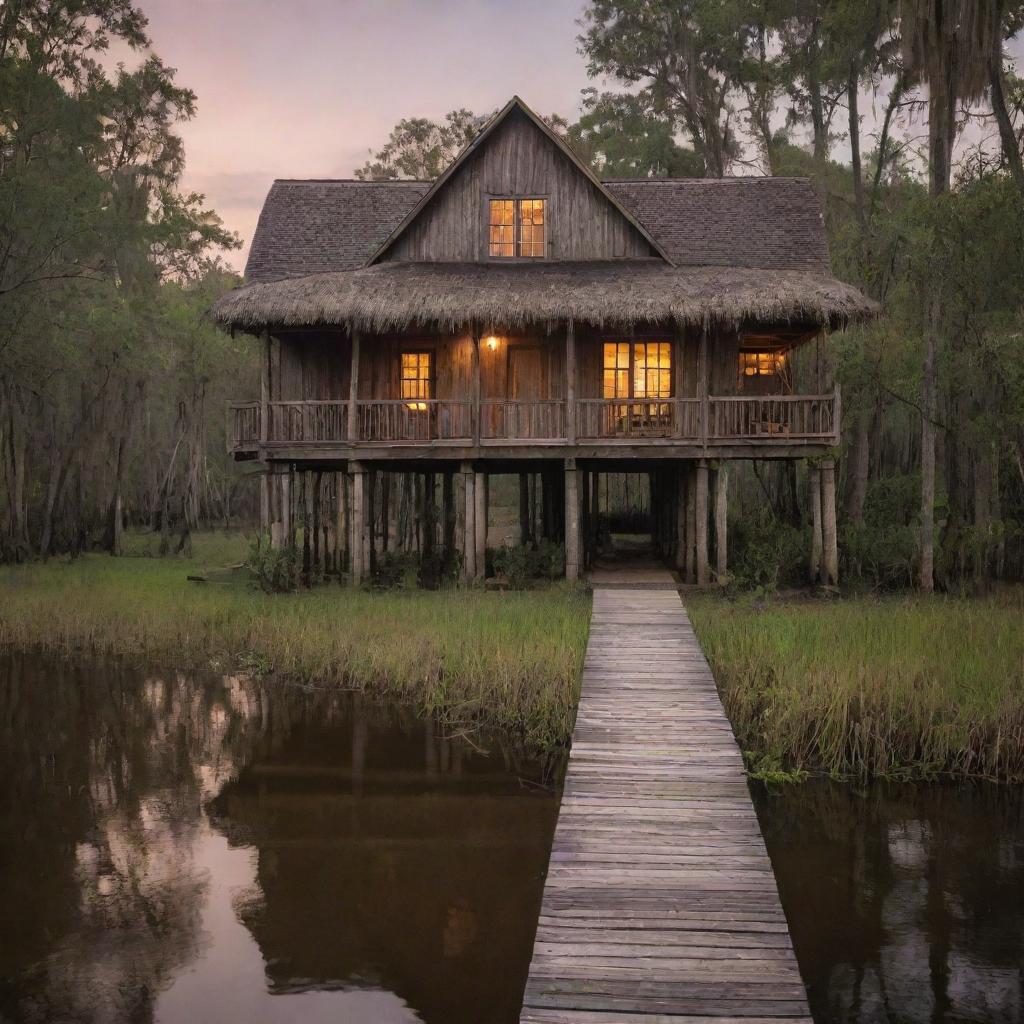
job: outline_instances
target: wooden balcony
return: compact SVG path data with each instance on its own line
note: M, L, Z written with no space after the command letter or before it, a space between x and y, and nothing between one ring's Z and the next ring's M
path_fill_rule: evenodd
M276 451L291 457L351 457L350 449L396 448L396 455L411 448L502 449L525 452L529 448L644 449L656 456L658 448L825 448L839 444L840 399L838 389L833 394L651 399L507 400L358 400L353 418L348 401L271 401L264 407L259 402L233 403L228 408L228 451L241 458L253 458L263 452L272 459Z

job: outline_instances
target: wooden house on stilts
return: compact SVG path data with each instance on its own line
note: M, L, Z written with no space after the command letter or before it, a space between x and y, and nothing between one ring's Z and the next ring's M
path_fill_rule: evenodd
M489 474L514 473L537 495L539 532L565 544L566 576L576 578L593 544L598 474L627 471L650 474L653 536L660 552L694 582L706 583L727 573L727 471L731 459L810 459L815 562L825 583L837 578L834 451L840 436L840 399L822 354L826 331L874 314L874 303L831 275L818 197L807 180L778 178L599 180L519 98L512 99L436 181L276 181L261 212L246 271L247 283L218 300L212 314L222 325L261 337L263 358L261 399L229 408L229 444L237 459L257 459L266 467L261 498L262 524L278 546L294 543L300 525L306 563L365 579L380 551L400 541L388 527L390 481L397 472L416 482L412 523L420 550L455 553L465 580L482 577L487 543ZM792 364L798 360L808 383L796 394Z

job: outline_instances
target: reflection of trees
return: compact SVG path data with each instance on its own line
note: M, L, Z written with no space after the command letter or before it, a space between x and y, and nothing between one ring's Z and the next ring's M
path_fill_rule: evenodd
M112 662L72 665L56 660L6 655L0 662L0 768L5 782L0 800L0 914L1 1010L26 1019L146 1020L156 993L198 947L197 918L206 878L191 854L204 794L230 774L237 757L260 736L261 719L239 705L239 680L146 677L136 668Z
M438 739L430 722L407 726L416 733L375 731L367 743L365 714L356 706L347 732L326 729L307 719L273 755L257 758L226 786L212 806L218 828L252 842L259 851L258 878L262 899L240 908L244 921L260 945L272 990L281 992L328 987L381 987L398 994L427 1021L516 1021L530 955L557 806L550 795L523 788L511 773L493 770L493 760L477 756L467 744Z
M757 796L758 808L816 1021L950 1021L968 1019L1018 1019L1024 1012L1018 987L1024 943L1020 921L1020 894L1024 889L1024 804L1018 791L997 786L879 785L862 792L848 786L822 783Z
M0 1018L110 1022L150 1020L158 994L204 946L200 920L208 881L198 836L205 829L204 804L229 839L257 845L259 890L239 901L237 912L264 949L272 989L381 983L430 1009L471 989L479 1009L488 984L517 999L525 972L555 810L550 794L539 799L467 742L440 738L431 724L388 714L347 694L232 678L148 675L131 665L107 662L70 664L32 657L0 657L0 831ZM491 749L515 768L515 751Z

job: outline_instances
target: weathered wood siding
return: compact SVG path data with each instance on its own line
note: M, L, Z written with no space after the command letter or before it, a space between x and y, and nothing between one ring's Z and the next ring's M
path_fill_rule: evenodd
M316 400L342 400L347 398L351 361L351 342L345 332L311 332L290 332L272 338L270 396L271 401Z
M365 337L362 344L359 386L360 399L399 399L402 351L431 351L434 355L434 398L471 401L473 392L473 357L471 336L465 335L403 334ZM481 399L488 400L523 398L565 399L565 334L523 331L499 335L495 350L481 342ZM345 332L288 332L272 339L270 400L348 400L352 342ZM633 339L674 341L674 327L661 329L639 330L632 334L586 328L577 328L577 398L602 398L603 342ZM708 340L709 393L714 395L738 394L739 336L735 330L719 329ZM792 351L791 359L796 392L815 393L832 387L832 374L828 368L820 369L816 345L812 342ZM682 382L684 398L698 396L698 359L700 332L692 329L684 335L682 350ZM536 350L537 357L519 362L519 372L539 373L537 381L520 385L522 393L517 396L509 374L515 351ZM772 394L784 391L780 380L758 380L743 393Z
M549 258L567 260L642 258L656 255L644 237L570 161L549 139L519 113L512 114L459 169L384 256L385 260L468 262L487 261L487 199L492 196L527 196L547 199L547 241Z

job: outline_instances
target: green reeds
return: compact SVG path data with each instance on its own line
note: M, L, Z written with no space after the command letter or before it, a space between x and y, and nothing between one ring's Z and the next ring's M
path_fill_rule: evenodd
M706 596L687 600L688 609L717 681L737 738L754 766L765 765L790 772L815 771L839 775L925 778L942 775L1024 780L1024 591L1019 590L980 600L914 597L769 604L763 607Z
M581 589L561 584L522 593L493 593L476 590L382 593L346 589L331 583L294 595L266 595L252 588L244 573L209 573L209 582L187 582L186 575L199 573L203 559L226 562L224 546L197 542L195 559L113 558L99 556L0 569L0 644L5 646L141 656L183 667L211 664L228 672L241 668L367 690L407 702L460 726L478 724L510 730L540 750L565 742L570 735L589 620L589 596Z

